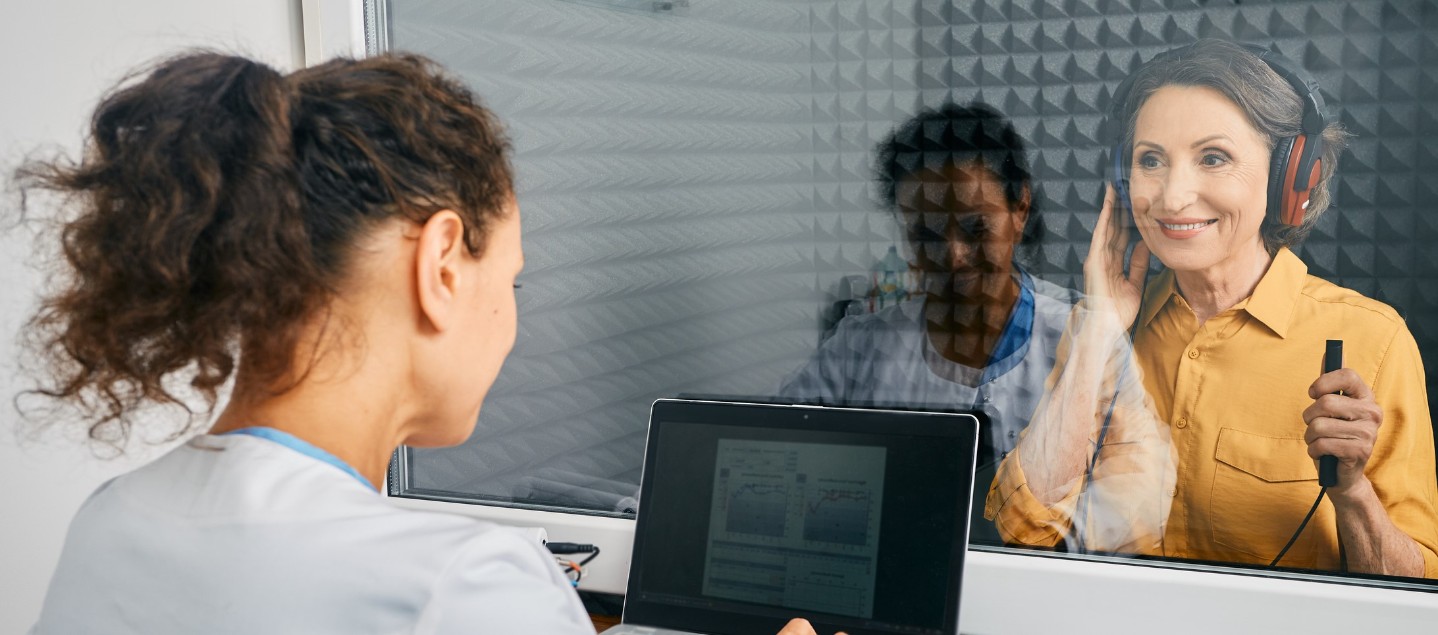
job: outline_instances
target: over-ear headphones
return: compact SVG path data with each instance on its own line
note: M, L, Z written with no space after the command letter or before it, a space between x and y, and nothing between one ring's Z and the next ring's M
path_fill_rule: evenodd
M1271 156L1267 201L1267 215L1275 222L1291 226L1302 225L1312 189L1320 179L1324 146L1322 134L1329 123L1318 84L1295 62L1273 51L1256 45L1239 44L1245 49L1263 61L1292 87L1304 105L1300 134L1276 140ZM1123 132L1126 122L1122 120L1136 72L1121 82L1112 95L1104 130L1112 141L1110 153L1110 178L1127 222L1131 222L1132 209L1129 193ZM1186 54L1194 45L1186 45L1157 55L1146 64L1152 64Z

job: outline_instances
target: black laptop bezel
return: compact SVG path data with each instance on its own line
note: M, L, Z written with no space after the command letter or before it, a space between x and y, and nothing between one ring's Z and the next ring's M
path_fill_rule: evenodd
M641 481L641 492L653 492L655 453L661 428L672 425L703 424L764 428L799 429L920 436L957 439L968 458L970 473L976 463L980 418L976 412L921 412L900 410L681 399L659 399L652 406ZM627 624L722 635L777 632L788 617L799 617L799 610L786 617L757 615L755 609L731 610L679 605L645 600L641 595L642 572L639 565L646 547L644 538L649 517L642 503L636 517L635 534L623 620ZM951 541L948 562L947 597L954 599L946 606L942 631L957 634L963 565L967 547L973 488L958 488L954 511L965 530ZM839 615L805 614L820 633L843 631L853 635L882 634L895 632L876 630L864 620Z

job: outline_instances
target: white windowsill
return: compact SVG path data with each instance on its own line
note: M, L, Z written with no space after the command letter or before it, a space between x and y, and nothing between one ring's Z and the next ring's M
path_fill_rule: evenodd
M1092 561L1070 558L970 550L967 558L960 621L964 633L1062 633L1147 634L1158 633L1259 633L1300 632L1305 634L1406 633L1434 632L1438 627L1438 593L1368 587L1313 580L1275 578L1222 572ZM455 513L511 525L544 527L551 541L592 543L601 547L602 555L589 565L581 589L609 593L625 593L634 524L632 520L392 497L394 504L406 508Z

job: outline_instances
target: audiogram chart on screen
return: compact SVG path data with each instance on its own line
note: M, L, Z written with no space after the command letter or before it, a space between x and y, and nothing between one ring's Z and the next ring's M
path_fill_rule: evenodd
M886 451L883 447L791 443L727 439L719 440L712 497L703 593L710 596L866 617L872 612L874 575L877 563Z

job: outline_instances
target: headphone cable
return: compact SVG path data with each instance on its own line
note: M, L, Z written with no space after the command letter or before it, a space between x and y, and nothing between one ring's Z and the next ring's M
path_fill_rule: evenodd
M1287 543L1269 565L1271 567L1276 566L1296 541L1308 524L1326 493L1326 487L1321 487L1320 491L1309 511ZM1340 553L1342 550L1342 545L1340 540ZM1340 559L1344 559L1341 555Z

